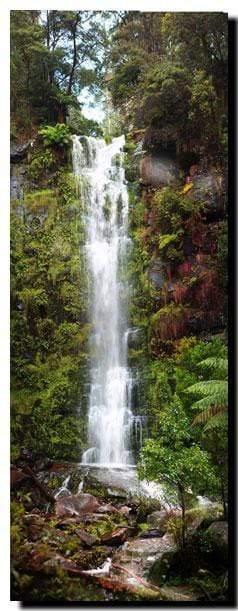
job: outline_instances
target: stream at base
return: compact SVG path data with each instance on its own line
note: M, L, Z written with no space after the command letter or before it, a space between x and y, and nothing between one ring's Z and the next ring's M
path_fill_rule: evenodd
M83 474L90 474L90 476L109 488L113 487L124 490L128 494L135 496L139 496L156 499L160 500L162 505L167 505L163 490L163 486L154 482L149 483L144 480L140 481L137 474L136 466L130 465L126 467L121 465L111 467L109 466L98 464L79 464Z
M139 479L135 465L123 465L111 466L94 463L90 464L80 463L73 468L78 468L78 488L77 495L84 491L84 482L89 479L100 483L107 489L110 496L118 496L118 491L122 491L128 499L136 497L160 501L161 508L165 509L178 508L177 495L175 490L173 495L168 496L165 486L154 481L149 481ZM70 489L71 469L69 469L62 480L62 483L59 489L55 491L55 498L61 495L67 494L71 494ZM208 497L202 496L197 496L196 501L197 505L205 508L213 505L213 503Z

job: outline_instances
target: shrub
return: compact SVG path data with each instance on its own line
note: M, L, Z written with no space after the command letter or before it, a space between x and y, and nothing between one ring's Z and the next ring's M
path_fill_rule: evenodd
M71 136L70 135L70 129L66 124L62 123L58 123L54 126L50 126L48 125L39 130L39 134L42 138L45 146L64 146L69 144Z

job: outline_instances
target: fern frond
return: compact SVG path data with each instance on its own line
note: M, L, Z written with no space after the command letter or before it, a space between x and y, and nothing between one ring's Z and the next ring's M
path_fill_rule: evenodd
M193 426L197 424L204 424L219 414L219 415L224 412L224 406L220 405L210 405L210 406L195 417L192 423L192 427Z
M227 395L228 389L228 384L226 380L209 380L207 381L202 381L194 384L187 388L184 392L191 394L199 394L205 397L209 395L212 397L221 396Z
M221 374L222 376L227 377L228 373L228 360L227 358L217 357L209 357L197 364L201 368L218 370Z
M219 396L214 396L209 395L195 402L191 407L194 410L201 410L209 408L211 404L215 404L225 408L226 407L227 407L228 400L227 393L223 394L225 395L220 394Z
M224 411L215 415L209 420L208 421L204 427L204 430L205 432L213 430L217 428L221 428L223 426L227 428L228 424L227 419L227 413Z

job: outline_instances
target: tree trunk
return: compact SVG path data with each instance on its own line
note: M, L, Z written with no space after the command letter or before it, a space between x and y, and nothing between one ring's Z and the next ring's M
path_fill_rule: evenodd
M72 29L73 41L73 60L71 69L69 79L67 90L67 94L70 95L72 90L73 80L75 70L77 62L77 54L76 37L78 20L78 16L75 21Z
M182 522L181 541L181 549L184 550L186 542L186 524L185 519L186 515L185 513L186 509L185 502L185 492L183 486L182 487L179 483L178 487L180 504L181 504L182 514Z

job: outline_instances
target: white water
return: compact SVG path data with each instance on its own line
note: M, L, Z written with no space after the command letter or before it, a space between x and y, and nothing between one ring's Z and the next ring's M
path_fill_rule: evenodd
M84 204L86 236L86 253L89 276L91 283L91 318L93 325L91 341L91 367L90 376L91 380L88 415L88 449L83 453L82 462L113 466L131 464L133 460L130 450L130 433L134 421L131 409L131 397L132 379L127 364L127 307L128 287L121 274L123 267L126 263L128 240L127 231L128 209L128 195L122 163L123 157L124 136L115 139L108 145L101 139L73 136L73 167Z

